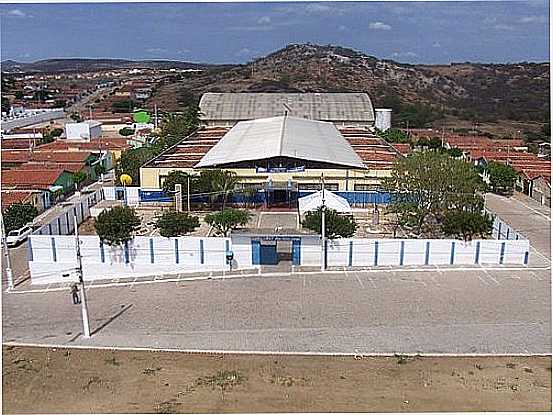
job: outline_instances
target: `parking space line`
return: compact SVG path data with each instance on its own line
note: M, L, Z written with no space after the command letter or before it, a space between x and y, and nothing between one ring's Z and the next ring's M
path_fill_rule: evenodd
M362 289L366 288L365 287L356 271L355 273L354 271L354 275L355 277ZM367 277L373 288L376 288L376 284L375 283L371 278L367 276Z
M485 269L483 269L485 275L490 279L497 285L500 285L500 282L489 274L489 272Z
M484 279L478 274L476 274L479 280L486 286L490 286L491 284Z
M186 274L180 274L175 273L175 277L156 280L150 277L136 277L131 281L124 281L116 283L106 282L98 280L87 282L87 288L104 288L120 286L130 286L131 290L135 285L169 282L184 281L192 281L222 278L220 275L214 276L212 271L209 275L185 277ZM538 271L550 270L551 267L472 267L470 268L442 268L442 272L465 272L469 271L477 274L479 271L488 270L513 271L524 271L527 273L533 270ZM390 276L398 272L413 273L437 272L435 269L373 269L371 270L362 270L352 271L368 277L368 274L379 274L379 278L383 276L390 282L395 281ZM257 273L252 273L241 275L227 275L226 279L259 277L261 275L265 277L290 277L289 273L282 272L261 274L258 268ZM54 288L51 283L44 288L39 288L27 290L12 290L9 294L20 294L61 291L67 288ZM331 274L344 274L344 271L328 271L323 274L319 271L299 271L294 275L312 275L317 278L324 278L328 281ZM411 281L412 282L420 283L426 286L425 282L421 280ZM486 282L478 276L484 284ZM545 279L539 279L541 282Z

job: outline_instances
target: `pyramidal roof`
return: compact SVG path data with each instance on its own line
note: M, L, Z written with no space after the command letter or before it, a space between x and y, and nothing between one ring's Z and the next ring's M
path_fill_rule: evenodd
M329 122L316 121L288 116L273 117L239 122L195 165L196 168L211 167L232 163L257 160L278 157L286 157L328 163L352 168L367 169L362 161L350 145L333 124Z

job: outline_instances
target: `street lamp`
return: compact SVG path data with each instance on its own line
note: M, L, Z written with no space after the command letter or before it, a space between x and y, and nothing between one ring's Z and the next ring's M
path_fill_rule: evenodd
M326 253L325 234L325 196L324 175L321 173L322 194L321 205L321 272L325 272L326 265L325 262Z
M6 264L6 274L8 282L8 292L14 288L13 279L13 275L11 265L11 260L8 249L6 239L6 232L4 224L3 216L0 212L0 219L2 227L1 226L2 238L2 246L4 253Z

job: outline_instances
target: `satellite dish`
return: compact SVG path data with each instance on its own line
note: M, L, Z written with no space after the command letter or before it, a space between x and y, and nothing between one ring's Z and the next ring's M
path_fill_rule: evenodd
M132 183L132 178L130 175L126 174L122 174L120 177L120 181L122 185L127 186L131 185Z

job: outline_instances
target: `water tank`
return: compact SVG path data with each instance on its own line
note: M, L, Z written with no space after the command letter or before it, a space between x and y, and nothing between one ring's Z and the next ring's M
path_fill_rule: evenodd
M381 108L377 108L376 110L375 108L375 127L382 131L385 131L391 128L391 121L392 109Z

